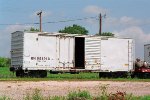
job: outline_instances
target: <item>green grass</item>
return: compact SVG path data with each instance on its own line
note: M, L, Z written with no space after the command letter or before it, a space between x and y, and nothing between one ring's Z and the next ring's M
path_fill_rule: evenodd
M14 77L14 73L13 73L9 71L9 67L0 67L0 78L10 78Z
M9 71L9 67L0 67L0 74L2 75L6 75L13 74Z
M140 100L150 100L150 95L148 96L144 96L140 97Z
M75 74L65 73L63 74L48 74L48 78L55 79L91 79L92 80L99 79L99 77L98 73L83 73Z
M72 74L68 73L58 74L50 74L48 71L48 76L45 78L29 78L31 77L18 78L14 75L16 74L9 71L9 67L0 67L0 81L12 81L10 80L15 81L47 81L51 80L66 81L64 80L71 81L79 81L77 80L82 81L91 80L95 81L93 80L98 81L137 81L146 82L150 82L150 79L141 79L133 78L135 79L129 78L99 78L99 74L97 73L86 73Z

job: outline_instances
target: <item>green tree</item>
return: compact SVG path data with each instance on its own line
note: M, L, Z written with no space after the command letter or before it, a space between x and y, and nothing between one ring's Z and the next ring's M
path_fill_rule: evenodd
M113 36L114 38L115 35L113 33L109 32L102 32L101 36ZM95 35L100 35L98 33Z
M26 31L37 32L41 31L40 30L32 27L28 30L23 30Z
M64 33L75 34L81 34L85 35L88 34L88 29L87 31L84 27L74 24L72 25L74 26L70 26L63 28L65 29L59 30L60 33Z
M8 58L0 57L0 67L9 67L11 62L10 58Z

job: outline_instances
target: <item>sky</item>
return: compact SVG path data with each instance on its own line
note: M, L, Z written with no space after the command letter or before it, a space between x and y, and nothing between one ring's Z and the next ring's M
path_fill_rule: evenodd
M82 26L86 28L89 32L90 35L95 34L99 32L99 22L98 17L101 12L102 16L106 15L107 16L102 18L102 32L112 32L116 37L129 38L133 38L135 42L135 57L143 59L144 55L144 44L149 44L150 42L150 15L149 11L150 7L150 0L0 0L0 56L5 57L10 57L11 39L11 33L17 31L22 31L26 29L29 29L30 27L39 28L39 24L32 24L34 23L38 23L39 21L39 16L36 15L37 12L42 11L42 21L43 25L42 26L42 30L46 32L57 32L61 29L62 29L66 26L70 26L74 24L77 24ZM76 21L64 22L59 22L61 21L66 21L69 20L74 20ZM57 22L59 23L47 23L49 22ZM77 19L83 19L85 20L75 20ZM95 18L90 18L93 17Z

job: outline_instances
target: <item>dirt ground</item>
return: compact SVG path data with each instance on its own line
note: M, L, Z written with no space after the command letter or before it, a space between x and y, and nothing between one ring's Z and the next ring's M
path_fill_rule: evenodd
M15 99L16 100L20 100L28 93L32 93L35 89L39 89L44 96L53 96L57 95L61 96L68 95L66 94L70 91L81 90L89 90L92 95L96 95L101 92L100 87L106 85L108 85L108 91L109 93L113 93L117 91L125 92L128 93L132 93L132 94L137 96L150 95L150 82L123 82L105 81L48 81L32 82L14 81L8 81L4 82L0 82L0 96L7 96Z

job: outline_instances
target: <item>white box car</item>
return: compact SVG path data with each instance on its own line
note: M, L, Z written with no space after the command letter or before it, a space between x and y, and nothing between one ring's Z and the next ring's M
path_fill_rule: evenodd
M47 70L50 71L59 71L74 72L85 71L108 72L128 72L132 70L133 70L134 48L134 44L133 39L114 38L110 37L105 37L85 35L73 34L61 33L57 33L35 32L37 33L27 32L17 31L13 33L12 32L11 45L11 65L10 70L12 71L16 71L16 76L23 76L27 74L28 75L32 76L36 75L40 77L45 77L47 74Z

